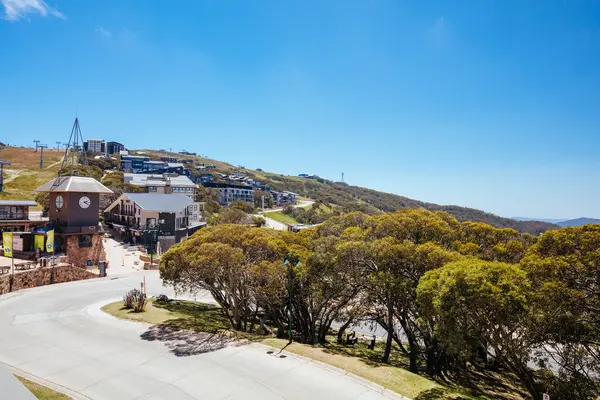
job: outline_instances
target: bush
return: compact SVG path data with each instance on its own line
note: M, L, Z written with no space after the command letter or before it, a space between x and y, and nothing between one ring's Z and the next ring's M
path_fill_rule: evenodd
M123 298L124 307L127 309L131 309L135 312L143 312L145 308L146 302L146 295L138 289L133 289L125 294Z
M254 225L258 227L261 227L265 225L266 223L266 219L260 216L252 216L251 218Z
M169 300L168 296L164 295L165 294L161 294L155 297L155 301L158 303L167 303Z

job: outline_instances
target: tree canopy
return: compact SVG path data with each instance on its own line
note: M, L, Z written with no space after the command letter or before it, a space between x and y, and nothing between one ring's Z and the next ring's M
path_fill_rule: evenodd
M537 237L508 228L499 229L482 223L461 222L447 213L422 209L403 209L396 212L374 215L354 212L332 217L317 227L293 233L233 224L229 221L201 230L163 254L160 270L162 280L181 291L207 289L223 309L235 330L252 331L258 327L264 332L273 331L282 338L290 326L296 338L309 343L326 342L333 326L338 326L338 340L342 340L344 330L362 321L375 322L388 333L381 360L389 361L393 341L409 360L409 369L443 378L472 368L500 368L512 372L535 399L545 390L556 395L571 393L572 398L583 399L599 394L600 336L600 227L592 226L554 230ZM546 367L550 360L560 367L553 372ZM244 213L237 208L227 208L230 213Z

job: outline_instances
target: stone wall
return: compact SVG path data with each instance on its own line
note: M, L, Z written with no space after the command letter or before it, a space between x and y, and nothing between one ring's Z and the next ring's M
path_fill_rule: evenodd
M28 271L15 273L12 291L58 283L89 279L98 277L99 276L81 268L68 265L60 265L58 266L51 266ZM10 289L10 275L0 276L0 294L8 293Z
M79 239L77 235L69 236L64 236L65 242L66 253L68 260L68 262L81 267L87 266L87 261L91 260L93 265L97 265L99 261L107 259L105 253L103 246L103 235L97 234L92 235L92 246L85 248L79 248Z

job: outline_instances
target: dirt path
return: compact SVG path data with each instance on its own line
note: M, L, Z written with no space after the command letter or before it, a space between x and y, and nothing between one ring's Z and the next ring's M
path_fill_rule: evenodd
M15 169L16 170L5 169L4 172L7 176L3 181L4 185L5 184L13 180L18 177L21 173L21 170Z
M56 162L51 164L44 169L47 169L52 168L52 167L57 165L61 163L62 163L62 162L64 158L64 154L62 158L61 156L61 159Z

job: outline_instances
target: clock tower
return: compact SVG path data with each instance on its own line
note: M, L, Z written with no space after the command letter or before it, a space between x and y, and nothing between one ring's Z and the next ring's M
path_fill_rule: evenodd
M79 266L86 266L89 260L94 264L105 258L102 243L102 229L99 223L99 210L100 194L111 194L112 191L90 176L77 176L73 175L87 165L87 160L84 153L80 154L78 140L81 134L79 128L78 120L76 119L65 154L61 168L57 177L38 188L37 192L47 192L49 196L49 228L55 230L55 247L57 252L65 252L69 262ZM79 165L80 160L85 165ZM68 165L70 159L72 164Z

